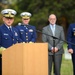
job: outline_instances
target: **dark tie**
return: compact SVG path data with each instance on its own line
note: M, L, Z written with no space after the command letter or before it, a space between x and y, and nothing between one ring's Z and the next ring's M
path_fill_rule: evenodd
M24 25L28 28L30 26L28 25Z
M9 26L9 31L13 31L12 30Z
M9 26L9 31L12 36L13 36L12 28L10 27Z

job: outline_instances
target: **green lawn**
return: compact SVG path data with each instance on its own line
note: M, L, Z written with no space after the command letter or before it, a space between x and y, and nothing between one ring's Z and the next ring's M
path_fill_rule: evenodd
M71 59L65 59L65 53L63 56L61 68L61 75L73 75L73 72L72 63ZM67 46L68 45L64 44L64 50L66 50ZM53 74L52 73L52 75L53 75Z
M73 75L73 71L72 64L71 58L70 60L66 59L65 60L65 55L63 55L63 58L61 68L61 75ZM64 51L67 47L67 44L64 44Z
M63 57L61 68L61 75L73 75L73 74L72 61L70 60L68 60L64 58L64 54ZM53 75L53 74L52 73L52 75Z
M61 75L73 75L73 70L72 65L72 61L64 58L64 54L63 57L61 68Z

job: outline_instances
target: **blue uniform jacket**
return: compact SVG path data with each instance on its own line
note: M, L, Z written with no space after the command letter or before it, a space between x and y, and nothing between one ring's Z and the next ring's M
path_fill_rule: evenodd
M68 45L68 49L73 49L75 54L75 45L71 44L72 43L74 43L75 44L75 22L74 24L70 24L69 28L68 29L67 37Z
M36 30L35 26L28 25L24 26L26 25L17 25L16 28L18 29L19 35L23 42L31 42L29 41L34 42L36 42L37 35L36 34Z
M12 28L12 32L10 32L8 28L7 28L5 24L4 24L0 26L0 47L4 47L7 48L14 44L16 44L18 42L19 43L23 41L19 38L17 31L17 29L13 27Z

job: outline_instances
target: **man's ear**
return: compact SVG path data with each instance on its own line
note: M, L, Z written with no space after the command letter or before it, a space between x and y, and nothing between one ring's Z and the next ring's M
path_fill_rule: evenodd
M3 20L4 23L4 17L2 18Z

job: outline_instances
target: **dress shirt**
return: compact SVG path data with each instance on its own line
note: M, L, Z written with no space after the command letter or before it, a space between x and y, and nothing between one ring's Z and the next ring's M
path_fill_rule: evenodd
M53 35L54 37L55 35L55 24L53 25L50 24L50 27L52 31Z

